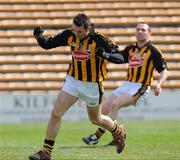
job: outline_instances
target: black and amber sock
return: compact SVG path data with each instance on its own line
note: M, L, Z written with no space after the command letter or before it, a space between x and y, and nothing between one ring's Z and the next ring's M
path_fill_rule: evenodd
M105 133L105 129L101 128L97 128L99 129L95 132L95 135L99 138Z
M115 121L114 125L110 131L111 132L113 137L115 137L119 134L120 134L121 131L120 128L119 128L117 123Z
M44 151L48 154L51 155L51 154L55 141L50 139L46 139L44 140L43 151Z

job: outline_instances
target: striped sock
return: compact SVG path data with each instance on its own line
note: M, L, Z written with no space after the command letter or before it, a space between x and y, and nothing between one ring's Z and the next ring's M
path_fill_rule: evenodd
M44 151L48 154L51 155L51 154L53 147L53 146L55 142L54 140L46 139L44 140L43 151Z
M105 133L105 129L101 128L97 128L99 129L95 132L95 135L99 138Z
M120 134L121 131L117 124L118 123L114 123L114 125L110 131L111 132L113 137L115 137Z

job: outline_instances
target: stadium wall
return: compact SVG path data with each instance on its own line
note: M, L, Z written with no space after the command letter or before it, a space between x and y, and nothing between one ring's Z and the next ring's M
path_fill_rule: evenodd
M50 115L51 111L56 99L57 94L46 94L48 93L40 94L30 94L1 94L0 99L0 123L13 123L22 122L43 121L47 121ZM156 119L180 119L180 91L170 91L164 90L160 96L154 96L152 92L146 100L142 103L134 107L130 107L119 110L118 119L145 119L149 120ZM85 103L79 100L74 106L70 108L66 114L64 115L63 120L69 120L73 121L80 120L88 120L86 110ZM105 97L107 97L110 92L106 92Z

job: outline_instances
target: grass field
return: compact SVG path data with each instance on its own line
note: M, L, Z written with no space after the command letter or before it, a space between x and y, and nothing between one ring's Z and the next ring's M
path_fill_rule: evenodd
M94 146L88 146L84 144L81 140L82 137L87 135L96 129L88 122L66 122L62 123L61 131L58 136L56 142L53 152L52 159L57 160L180 160L180 121L122 121L126 128L127 138L127 142L125 150L122 154L116 154L115 147L108 147L104 146L111 138L111 134L106 134L98 145ZM0 124L0 160L28 160L28 155L29 155L40 149L43 143L44 136L46 127L46 123L31 124L33 123L24 123L22 124Z

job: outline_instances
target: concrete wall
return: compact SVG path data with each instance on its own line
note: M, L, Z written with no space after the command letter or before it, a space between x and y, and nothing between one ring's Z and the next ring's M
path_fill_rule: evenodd
M0 94L0 123L13 123L17 122L36 121L46 121L49 117L57 95L55 94L23 94L19 95L13 94ZM118 115L118 119L180 119L180 91L165 91L161 95L156 97L151 93L146 100L142 103L136 106L131 106L127 108L120 110ZM85 103L79 100L75 105L70 108L63 118L65 120L86 120L88 119L86 111ZM107 97L110 92L106 92L105 96Z

